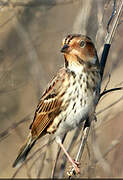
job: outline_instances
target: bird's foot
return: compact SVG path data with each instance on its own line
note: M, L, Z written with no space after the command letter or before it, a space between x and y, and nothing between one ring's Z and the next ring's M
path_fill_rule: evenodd
M74 175L79 174L80 174L80 168L79 167L80 163L74 160L73 159L72 166L70 166L70 169L67 173L68 176L71 177Z
M73 163L72 164L75 170L76 174L80 174L80 166L79 168L80 163L77 161L73 160Z

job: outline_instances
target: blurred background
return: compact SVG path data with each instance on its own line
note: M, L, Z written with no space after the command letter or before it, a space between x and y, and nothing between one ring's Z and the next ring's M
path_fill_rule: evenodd
M16 169L12 169L12 164L16 157L20 147L24 142L29 132L29 126L32 121L35 110L42 93L50 79L55 75L59 68L63 66L64 60L63 56L60 52L61 44L62 39L69 33L79 33L86 34L91 37L96 47L100 59L106 34L106 27L112 12L114 1L112 0L38 0L7 0L0 1L0 178L10 178L11 176L28 178L33 177L41 177L50 178L53 170L53 167L58 149L58 145L54 142L45 146L50 140L50 136L48 135L40 139L29 154L30 160L14 175ZM94 122L94 130L92 129L88 140L88 144L85 148L83 156L81 160L81 173L76 177L123 177L123 91L116 91L108 94L101 99L97 107L97 122ZM117 29L109 54L102 85L102 92L109 79L109 73L111 76L107 89L123 86L123 48L122 44L123 38L123 27L122 20ZM64 173L60 176L60 166L63 161L62 157L63 153L61 152L57 165L55 177L67 177L66 173L70 165L68 161ZM76 155L82 133L81 131L70 152L73 159ZM71 139L74 134L75 129L66 136L64 146L68 147ZM116 7L118 7L120 0L116 0ZM93 130L95 134L93 139Z

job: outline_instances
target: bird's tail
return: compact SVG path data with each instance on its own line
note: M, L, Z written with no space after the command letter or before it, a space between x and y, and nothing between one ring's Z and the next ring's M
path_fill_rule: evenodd
M13 164L13 167L16 167L21 165L26 158L28 154L33 146L35 144L36 140L32 139L32 136L30 134L26 142L21 148L17 157Z

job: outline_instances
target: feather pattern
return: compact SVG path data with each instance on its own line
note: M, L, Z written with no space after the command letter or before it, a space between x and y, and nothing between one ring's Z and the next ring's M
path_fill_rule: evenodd
M61 87L63 87L63 83L65 83L65 79L67 79L69 75L66 71L66 68L61 68L56 77L51 81L46 90L43 94L37 107L32 124L30 125L31 133L33 138L38 137L45 134L46 132L46 128L50 126L50 125L54 119L59 113L61 110L62 98L60 98L63 93L65 89Z
M61 147L74 167L76 172L80 172L76 164L68 154L61 142L62 137L64 133L66 133L70 130L74 129L75 127L80 126L83 121L88 117L93 118L95 111L96 105L98 102L100 91L100 84L101 80L100 75L100 67L95 46L94 45L89 37L78 34L74 34L72 35L68 35L63 41L63 46L60 52L64 53L65 63L64 68L60 69L56 76L49 84L46 90L43 94L36 109L36 110L32 124L30 126L30 134L25 143L22 147L12 167L16 167L17 165L25 160L29 152L35 143L37 139L46 134L47 133L54 133L56 141Z

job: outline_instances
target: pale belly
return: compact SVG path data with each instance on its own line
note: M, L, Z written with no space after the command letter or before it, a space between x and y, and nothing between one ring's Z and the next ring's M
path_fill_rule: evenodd
M74 92L73 95L70 96L70 99L69 104L65 111L62 112L57 118L61 121L58 128L57 129L55 133L57 137L75 128L80 125L81 125L81 121L82 122L90 115L88 114L93 114L95 111L95 101L97 97L96 93L94 91L93 94L89 91L88 90L85 94L84 90L77 88L77 90L76 91L72 90Z
M95 112L96 102L99 96L99 92L96 92L91 89L87 88L86 75L84 76L85 80L84 82L82 78L81 84L79 80L80 79L76 79L76 83L77 82L73 87L73 82L71 81L72 82L70 87L66 91L64 99L66 99L66 109L65 107L58 116L54 119L53 124L48 130L50 133L55 132L54 134L59 137L63 135L65 133L71 130L80 125L81 125L81 121L82 123L89 115L94 113ZM65 104L64 102L63 106L64 108L64 104ZM53 130L54 128L55 130L55 131Z
M81 103L81 99L77 99L77 101L72 101L71 99L71 102L67 109L62 113L60 114L59 119L61 119L61 122L56 132L55 131L56 136L59 136L66 132L71 130L75 128L80 125L81 125L81 121L82 123L88 116L90 112L91 114L93 110L94 112L93 105L93 101L90 101L90 98L89 100L87 96ZM86 105L85 103L86 101Z

